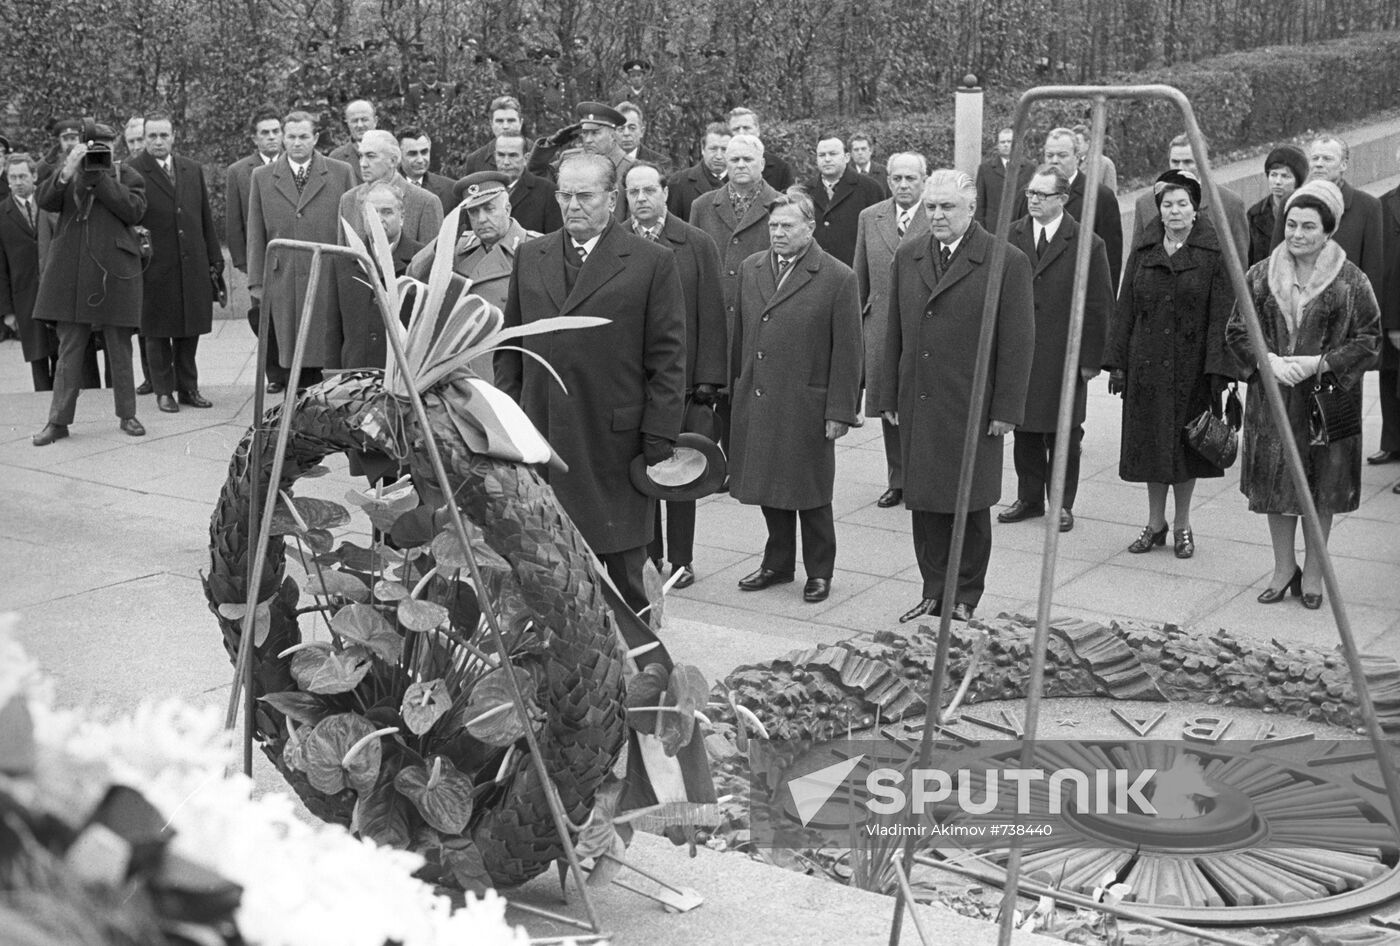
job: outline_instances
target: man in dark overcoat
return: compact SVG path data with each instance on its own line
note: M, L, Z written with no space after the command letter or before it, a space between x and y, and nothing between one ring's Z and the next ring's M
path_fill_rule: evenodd
M999 129L995 151L980 163L976 178L976 197L975 222L992 232L996 229L1008 169L1014 172L1017 179L1013 200L1013 208L1019 202L1035 166L1020 154L1013 155L1013 144L1014 130L1010 127Z
M528 417L570 469L565 473L545 473L560 501L630 606L640 611L648 602L642 575L654 526L654 502L634 487L628 471L634 458L642 454L650 466L671 457L684 411L686 307L672 251L635 235L613 221L617 192L612 162L599 154L568 157L559 168L558 195L564 216L564 229L521 246L504 311L507 327L561 315L596 316L610 320L608 325L525 337L520 344L549 363L564 382L562 390L546 368L517 351L499 351L494 364L498 388L518 400Z
M714 242L720 255L720 281L726 320L726 338L735 339L735 318L738 302L741 263L750 256L769 248L768 210L781 195L761 177L764 159L762 142L753 135L735 134L726 149L728 176L726 185L696 198L692 205L690 223L705 232ZM723 446L729 450L732 421L730 393L721 392L717 405ZM731 365L726 372L726 378L733 377L736 370Z
M401 157L400 171L407 182L431 193L439 200L444 215L455 207L456 200L453 194L454 180L446 176L429 170L432 159L432 140L426 132L416 127L409 127L397 130Z
M75 145L38 189L38 208L59 213L59 221L40 280L34 318L55 323L60 346L47 425L32 438L35 446L45 446L68 436L82 380L82 366L91 333L101 331L108 354L119 429L131 436L142 436L146 431L137 419L130 336L140 323L142 291L140 246L131 228L140 222L146 206L143 176L119 161L106 168L84 168L84 157L90 149L111 148L117 136L113 128L100 124L88 129L92 137Z
M835 472L835 442L855 423L862 363L859 297L854 273L815 242L815 210L805 195L779 196L769 212L771 251L758 252L743 262L733 343L733 434L731 440L731 495L742 503L762 506L768 537L760 568L738 582L742 590L755 591L794 580L798 523L801 519L803 561L808 576L803 592L804 601L821 602L829 596L836 551L832 502Z
M1400 369L1400 319L1400 185L1379 198L1382 209L1385 245L1391 248L1385 259L1381 288L1375 294L1380 305L1382 336L1380 343L1380 402L1383 422L1379 450L1369 458L1373 464L1400 460ZM1400 493L1400 482L1391 488Z
M506 134L495 139L495 159L498 171L506 175L510 182L508 186L511 216L526 230L542 234L554 232L562 227L562 215L555 196L556 186L554 181L528 173L525 169L526 139L518 134ZM457 181L458 188L464 179Z
M303 251L267 250L273 239L284 238L338 244L342 238L338 210L342 196L354 186L350 165L315 153L316 125L313 115L296 110L283 118L285 151L276 161L253 172L249 208L247 257L250 294L269 310L270 323L277 336L281 367L289 368L309 281L311 255ZM332 303L327 281L323 279L314 302L298 388L319 382L327 356L326 328Z
M43 218L53 214L38 209L35 188L37 163L30 155L21 153L7 156L4 170L10 193L0 204L0 322L8 326L18 335L25 360L30 364L34 390L41 392L52 391L58 346L58 337L52 324L34 320L33 315L40 277L38 233ZM95 359L90 367L96 375ZM83 386L98 387L100 382Z
M941 613L941 607L952 606L954 619L970 619L983 591L991 550L991 507L1000 497L1004 436L1022 421L1035 342L1034 303L1030 265L1022 251L1007 246L991 360L978 432L968 515L954 602L941 602L950 555L965 429L970 411L979 332L995 238L972 221L976 185L963 173L944 169L931 174L922 197L931 228L930 237L901 244L891 270L890 329L887 335L881 410L900 429L905 473L904 505L911 511L914 547L923 582L922 599L899 619L903 622Z
M214 280L222 277L224 263L201 166L192 159L172 153L174 133L170 114L154 111L145 117L145 149L130 162L146 181L147 207L141 223L150 231L153 252L145 270L141 332L146 341L151 381L160 411L178 413L180 404L203 409L213 406L199 391L196 355L199 336L212 330L212 308L215 301Z
M1099 372L1115 302L1103 242L1063 212L1067 181L1058 167L1045 164L1036 170L1027 187L1030 215L1013 223L1008 241L1031 261L1034 282L1035 346L1023 420L1014 433L1013 458L1018 480L1017 501L996 516L999 522L1012 523L1045 515L1062 393L1062 374L1067 348L1075 269L1080 240L1092 240L1084 317L1073 402L1063 502L1059 512L1059 531L1068 532L1074 527L1073 508L1079 480L1080 456L1087 399L1087 382Z
M715 290L719 283L719 256L709 235L667 212L668 190L657 166L642 163L629 170L625 185L631 215L626 224L635 234L669 248L674 253L686 306L686 351L685 392L688 399L707 407L713 405L726 379L727 347L726 326L721 295ZM671 565L672 587L685 588L695 581L693 562L696 507L695 501L666 501L666 535L663 543L659 503L654 534L648 552L658 567L664 551Z
M894 196L863 211L860 215L854 264L862 305L864 356L864 382L867 414L876 415L883 385L883 361L889 311L889 273L895 250L903 241L926 235L929 228L921 199L928 171L925 157L915 153L900 153L889 157L888 180ZM881 423L887 466L887 487L876 502L881 509L899 505L903 495L903 473L898 429L882 418Z
M860 212L884 200L886 196L883 184L856 172L850 165L845 143L838 135L822 135L815 148L818 175L807 182L806 187L816 210L816 240L822 248L848 267L853 265Z
M247 277L247 225L252 174L255 169L272 163L281 154L283 137L280 113L268 105L257 110L252 117L250 131L255 151L228 166L225 176L225 239L234 268ZM276 347L276 338L274 333L269 336L266 357L269 394L284 390L286 379ZM257 299L251 299L246 318L255 335L260 324L260 308Z
M697 163L672 175L667 183L668 197L667 211L685 221L690 219L691 207L697 197L723 186L727 177L726 150L732 135L725 124L716 122L708 125L701 140L701 158Z
M1064 211L1077 221L1082 223L1087 175L1081 171L1075 135L1070 129L1060 127L1047 132L1044 147L1044 163L1057 165L1070 181ZM1123 241L1121 215L1115 193L1104 184L1099 185L1094 221L1089 229L1104 241L1113 285L1116 293L1120 278L1123 261ZM1012 219L1020 219L1028 214L1027 198L1023 193L1018 196Z

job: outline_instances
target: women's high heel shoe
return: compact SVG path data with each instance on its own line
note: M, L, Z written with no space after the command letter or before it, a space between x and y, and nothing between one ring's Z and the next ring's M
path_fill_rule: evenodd
M1301 602L1304 607L1311 610L1317 610L1321 608L1323 601L1323 592L1316 593L1301 593ZM1300 593L1301 591L1301 578L1300 580Z
M1282 588L1268 588L1257 596L1257 601L1262 604L1274 604L1282 601L1290 593L1295 597L1302 597L1301 583L1302 577L1301 567L1297 567L1294 574Z
M1138 554L1149 552L1155 547L1164 546L1168 529L1165 524L1158 530L1154 531L1150 525L1144 527L1140 535L1126 550L1131 553Z
M1194 537L1190 527L1174 531L1174 554L1179 559L1187 559L1193 557L1195 549Z

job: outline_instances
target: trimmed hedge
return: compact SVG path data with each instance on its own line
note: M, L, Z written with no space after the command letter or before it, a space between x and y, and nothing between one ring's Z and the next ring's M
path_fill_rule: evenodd
M1210 58L1196 63L1114 76L1108 81L1117 84L1165 84L1177 87L1189 98L1214 153L1269 144L1363 119L1394 106L1396 89L1400 89L1400 32L1387 32L1301 46L1272 46ZM817 134L830 128L846 136L861 130L872 137L879 157L911 149L926 154L931 167L948 166L953 154L953 108L951 102L924 113L869 119L804 119L766 124L763 137L796 168L800 179L816 173L813 158ZM1175 108L1166 103L1110 104L1108 131L1120 178L1153 176L1163 166L1168 142L1183 129ZM1040 136L1051 127L1088 121L1087 102L1039 106L1032 115L1031 154L1039 150ZM991 151L996 129L1009 124L1017 98L990 92L984 104L984 153Z

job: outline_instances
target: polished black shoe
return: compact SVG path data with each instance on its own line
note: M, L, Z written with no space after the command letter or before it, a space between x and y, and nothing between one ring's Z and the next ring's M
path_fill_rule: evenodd
M902 502L903 496L903 490L898 488L890 488L883 492L877 501L878 508L890 508L898 505Z
M284 382L272 381L267 384L265 391L269 394L279 394L285 391L286 386Z
M927 616L938 616L942 613L939 599L925 598L912 608L899 617L899 623L907 623L920 617Z
M1138 554L1149 552L1155 547L1164 546L1168 527L1164 524L1160 530L1154 531L1150 526L1145 526L1139 536L1126 550L1131 553Z
M1060 511L1059 531L1063 533L1071 531L1074 527L1075 521L1073 514L1071 510L1062 508Z
M143 381L135 390L136 395L143 396L152 394L154 390L150 381Z
M803 594L804 601L814 603L826 600L830 592L830 579L822 578L809 578L804 585Z
M748 591L758 591L780 584L790 583L795 579L791 573L783 574L765 568L761 568L744 578L739 580L738 585L741 590Z
M130 436L137 437L144 436L146 433L144 426L134 417L120 419L119 429L124 433Z
M1174 554L1177 559L1188 559L1194 556L1195 548L1194 537L1192 531L1189 527L1181 530L1174 530Z
M1014 523L1034 518L1044 517L1045 509L1043 504L1032 503L1017 499L1010 507L997 514L998 523Z
M1368 464L1377 465L1400 461L1400 451L1385 450L1381 450L1367 457Z
M157 404L158 408L161 412L172 413L178 413L180 409L173 395L163 394L157 396Z
M689 565L678 565L673 568L671 588L676 589L682 589L687 588L693 585L696 577L693 568Z
M38 433L32 436L32 445L37 446L43 446L51 444L55 441L69 437L69 428L65 425L61 425L49 423Z
M952 620L969 621L973 617L974 607L964 602L960 602L955 605L952 615Z
M1396 494L1400 494L1400 482L1397 482L1392 488L1392 492Z
M1296 597L1302 597L1301 583L1302 579L1302 571L1300 567L1295 569L1295 573L1283 587L1277 588L1268 588L1257 596L1257 601L1262 604L1272 604L1279 603L1290 593Z
M198 389L186 392L182 392L179 396L179 404L201 409L214 407L212 402L202 396Z
M1314 593L1301 593L1301 602L1304 608L1312 610L1317 610L1321 608L1323 601L1323 592Z

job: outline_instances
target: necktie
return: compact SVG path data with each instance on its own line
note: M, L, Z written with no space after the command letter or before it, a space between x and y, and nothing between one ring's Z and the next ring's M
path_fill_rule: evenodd
M37 231L37 225L34 202L31 200L25 200L25 206L26 216L31 230Z
M580 266L582 266L586 261L588 254L586 247L583 244L573 243L573 247Z
M777 287L781 286L794 264L794 260L777 257Z
M951 255L951 251L946 244L941 244L939 254L941 268L946 271L949 265Z
M163 168L172 185L175 181L175 173L173 167L173 161L169 160L163 163Z
M899 215L897 226L897 234L902 237L907 231L909 223L909 218L911 214L908 212L904 212Z
M306 165L296 169L294 173L294 181L299 194L302 192L307 182L308 175Z
M1042 226L1036 245L1036 254L1038 259L1044 256L1047 248L1048 242L1046 234L1046 229Z
M834 198L834 194L835 184L823 181L829 201Z

